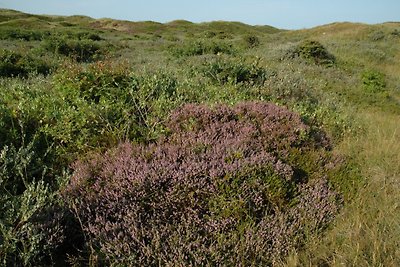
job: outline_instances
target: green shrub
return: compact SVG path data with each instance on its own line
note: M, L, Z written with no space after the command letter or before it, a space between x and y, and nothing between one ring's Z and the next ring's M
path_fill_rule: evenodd
M0 147L6 145L13 145L18 148L36 138L34 152L44 156L45 161L38 164L48 167L48 171L56 172L69 165L79 154L93 150L101 150L114 145L123 140L147 141L157 138L163 130L162 122L166 117L169 111L181 102L183 98L178 91L178 82L173 75L163 72L146 73L142 75L134 75L127 64L115 64L104 62L98 62L84 66L76 63L65 64L56 72L51 81L41 78L32 78L28 81L15 79L1 80L1 86L8 89L0 91Z
M47 31L35 30L18 29L14 28L1 28L0 31L0 39L5 40L13 40L34 41L39 41L43 40L46 36L50 35L50 32Z
M247 35L243 37L243 39L247 48L252 48L256 47L260 45L260 41L258 37L254 35Z
M195 40L197 41L185 42L178 46L174 46L170 47L171 54L177 57L190 56L195 56L207 54L234 54L235 50L232 45L226 42L219 41L219 42L215 41L211 41Z
M308 40L302 42L287 53L287 56L290 58L300 57L305 59L310 62L320 65L332 66L335 62L335 56L330 53L327 50L322 44L316 41Z
M40 84L36 86L26 85L25 80L10 80L13 84L8 84L7 90L0 91L0 97L3 101L0 102L0 125L2 129L0 131L0 150L4 147L14 148L18 151L25 148L32 152L34 156L23 171L25 180L20 180L21 176L19 172L16 168L10 168L16 172L11 174L14 180L10 180L10 186L15 187L16 192L21 194L25 189L25 184L34 181L43 180L50 185L54 185L54 177L61 174L64 168L68 167L68 162L62 162L58 159L54 150L54 141L43 133L42 127L46 127L48 114L55 112L52 105L58 105L59 100L49 88Z
M400 29L394 29L393 32L392 30L390 34L394 37L400 37Z
M7 144L13 140L18 140L19 138L16 128L19 125L16 125L16 121L14 119L12 112L3 99L0 98L0 147L2 147ZM0 94L1 97L4 97L4 94Z
M28 74L33 73L43 74L45 75L50 73L52 67L42 59L22 54L10 50L6 50L2 49L4 50L0 50L0 77L13 77L17 76L26 77Z
M363 85L366 91L373 93L381 92L385 90L386 86L385 78L384 74L378 71L372 70L368 70L363 72L361 77Z
M158 137L162 128L162 120L167 116L168 112L179 103L181 98L177 91L178 84L176 78L172 75L164 72L146 73L142 75L134 75L126 64L115 64L100 61L84 67L76 64L67 65L55 75L53 83L60 96L53 100L55 111L49 112L44 119L50 123L42 130L58 143L62 154L72 156L95 148L100 150L114 145L124 140L148 141Z
M213 31L208 31L204 33L204 37L207 38L213 38L218 35L217 34L217 33Z
M73 34L69 34L76 38L80 40L85 40L100 41L104 39L96 33L88 32L80 32Z
M370 34L368 35L370 36L368 36L370 40L375 41L380 41L384 39L385 37L385 33L383 31L377 30L379 31L375 31Z
M80 62L88 62L94 60L101 55L101 49L100 45L96 42L92 40L88 39L79 40L75 39L69 39L65 37L54 37L50 38L44 42L43 47L46 50L58 55L66 56L74 59Z
M245 60L228 59L223 57L219 57L209 62L206 63L202 66L201 71L204 76L208 78L214 83L223 85L228 83L231 84L261 85L263 85L266 80L268 76L266 69L260 66L260 59L258 58L254 61L250 63L246 63Z
M57 202L57 197L52 185L45 182L46 170L47 166L43 162L42 156L36 152L36 143L33 139L30 143L17 149L13 145L9 146L3 146L0 150L0 264L3 266L34 266L43 265L44 262L51 259L51 255L63 241L63 237L60 230L63 226L55 221L52 228L45 228L44 225L50 223L52 219L42 212L53 205ZM59 182L62 178L57 178ZM42 218L37 217L41 214Z

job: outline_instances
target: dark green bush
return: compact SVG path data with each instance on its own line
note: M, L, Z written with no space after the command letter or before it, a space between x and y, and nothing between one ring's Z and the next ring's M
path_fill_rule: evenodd
M69 39L65 37L53 37L46 40L43 45L44 49L55 54L64 56L69 57L78 61L79 62L89 62L94 60L98 58L101 54L101 46L96 42L92 40L88 39L78 40L80 39Z
M221 85L229 83L230 84L262 85L263 85L268 77L268 73L264 68L260 66L260 59L258 58L251 63L247 63L243 60L230 59L219 57L209 62L206 63L202 66L201 71L205 77L209 78L213 83L221 84Z
M233 39L233 38L232 34L226 33L222 31L208 31L204 33L204 37L207 38L217 38L222 40L225 39Z
M212 31L208 31L204 33L204 37L207 38L213 38L218 34L216 32Z
M19 76L24 77L28 76L28 74L32 73L43 74L45 75L50 73L52 66L43 60L39 58L30 56L31 55L21 54L10 50L6 50L2 49L4 50L0 50L0 77L12 77Z
M71 36L76 38L80 40L85 40L100 41L104 39L96 33L88 32L80 32L73 34L68 34Z
M201 40L197 41L185 42L179 45L170 46L170 50L173 55L177 57L190 56L195 56L207 54L234 54L235 50L233 46L227 42L219 41L208 41Z
M243 39L247 48L252 48L256 47L260 45L260 41L258 37L254 35L247 35L243 37Z
M400 30L398 29L394 29L393 32L392 30L390 34L394 37L400 37Z
M50 32L46 31L36 30L18 29L14 28L0 28L0 39L5 40L10 39L8 40L13 40L34 41L40 41L50 35Z
M55 29L56 32L51 32L47 30L34 29L23 29L3 27L0 30L0 40L11 40L34 41L40 41L49 39L57 37L62 37L66 39L99 41L104 39L96 32L78 31L79 32L66 31Z
M58 198L57 193L61 182L65 182L68 178L64 171L70 164L66 156L60 153L64 145L47 133L47 129L54 127L54 118L66 106L62 96L46 84L46 79L32 77L28 80L14 79L1 79L1 86L8 89L0 91L0 266L55 266L59 260L65 262L68 253L72 253L74 246L78 246L84 241L72 245L65 241L66 232L74 232L69 235L79 238L79 228L74 220L63 207Z
M335 62L335 56L330 53L327 50L322 44L317 41L308 40L302 42L298 45L288 52L287 56L290 58L300 57L305 59L310 62L320 65L332 66Z

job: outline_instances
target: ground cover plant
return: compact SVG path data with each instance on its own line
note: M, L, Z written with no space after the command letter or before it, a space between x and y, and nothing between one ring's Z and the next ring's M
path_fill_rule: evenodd
M286 31L267 26L251 26L235 22L193 23L181 20L168 23L98 20L82 16L60 17L30 15L10 10L0 11L0 266L160 266L195 265L216 266L396 266L400 265L398 215L398 180L400 176L398 139L400 115L399 22L373 25L338 23L297 31Z

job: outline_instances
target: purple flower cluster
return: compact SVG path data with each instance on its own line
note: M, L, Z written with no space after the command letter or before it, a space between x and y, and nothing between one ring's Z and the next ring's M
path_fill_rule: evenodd
M73 207L91 244L95 247L100 255L107 255L105 261L139 266L156 265L230 265L271 264L287 253L289 249L300 244L302 231L307 228L312 231L320 230L331 220L338 210L338 197L323 180L299 183L294 172L299 168L291 158L293 150L301 156L316 150L324 152L326 148L317 146L309 127L303 123L298 115L273 104L257 102L246 102L233 107L223 106L210 107L190 104L183 106L171 115L168 125L169 133L155 144L143 145L124 143L104 154L98 154L74 164L74 175L64 195L67 200Z

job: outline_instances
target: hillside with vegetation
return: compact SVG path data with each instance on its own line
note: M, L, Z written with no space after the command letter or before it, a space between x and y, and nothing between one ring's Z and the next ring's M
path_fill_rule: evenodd
M398 201L400 194L400 21L371 25L342 22L301 30L283 30L268 26L252 26L237 22L218 21L201 23L178 20L167 23L123 21L76 16L69 17L26 14L0 8L0 266L400 266L400 207Z

